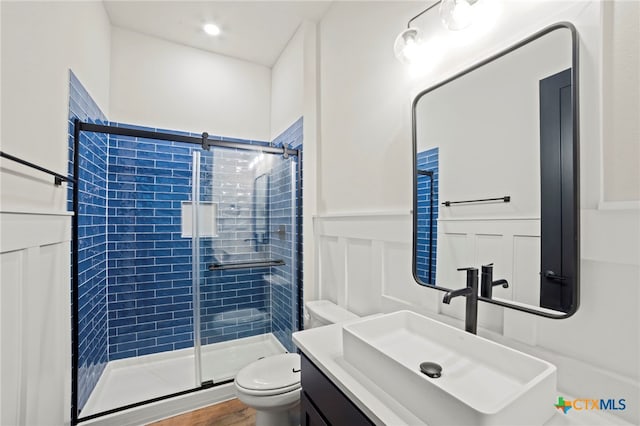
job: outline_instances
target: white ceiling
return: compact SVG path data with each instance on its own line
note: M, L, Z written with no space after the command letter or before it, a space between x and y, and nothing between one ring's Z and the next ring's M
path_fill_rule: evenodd
M104 3L112 25L193 47L237 58L272 67L289 40L303 20L319 21L331 4L330 1L143 1L105 1ZM222 33L216 37L209 36L203 32L202 25L206 22L214 22L222 29Z

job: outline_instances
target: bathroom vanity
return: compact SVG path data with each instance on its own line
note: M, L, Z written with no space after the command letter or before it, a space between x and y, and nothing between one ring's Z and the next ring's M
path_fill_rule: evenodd
M352 375L365 376L371 383L366 386L368 390L379 389L389 397L374 405L360 405L360 394L347 395L353 384L347 384L343 390L321 370L324 360L318 358L315 365L310 359L316 352L302 349L303 424L352 424L363 425L377 423L385 413L378 414L376 410L382 405L389 406L388 398L395 400L418 419L418 424L444 425L452 424L505 425L542 425L554 414L554 407L547 401L553 401L556 391L556 367L547 362L410 311L400 311L343 323L338 329L338 341L342 347L341 357L337 358ZM425 360L439 367L438 374L421 370ZM305 337L295 340L304 349ZM331 344L327 341L325 347L335 347L335 336ZM317 341L333 338L328 332L324 338L320 337ZM405 420L411 425L417 422Z
M370 424L381 425L421 424L420 419L416 417L344 360L342 342L342 325L336 324L293 333L294 342L301 352L301 382L302 386L301 403L301 425L339 425L343 424L364 425Z
M416 315L419 321L432 321L435 329L444 328L453 330L438 330L422 334L428 339L450 338L458 330L429 318L403 311L389 314L372 316L341 324L336 324L293 333L293 340L302 353L301 425L413 425L468 424L574 425L583 424L626 424L619 419L609 415L580 412L578 416L566 415L553 407L558 394L555 388L555 367L544 361L467 333L469 342L456 338L465 348L492 356L491 349L482 348L483 345L493 345L495 351L501 351L515 363L522 363L522 368L512 369L533 371L540 367L531 377L519 381L520 390L507 389L504 394L517 395L500 399L509 401L496 411L497 415L483 413L479 410L473 411L473 407L487 409L487 392L480 392L482 401L467 399L475 396L456 394L456 388L441 386L436 391L448 392L439 395L426 387L419 389L421 377L418 373L413 380L410 375L394 369L382 359L372 361L363 353L356 353L358 362L349 358L349 339L344 337L350 331L365 335L367 326L374 332L385 328L374 322L380 319L387 324L396 317ZM473 388L473 370L479 367L473 362L461 369L457 379ZM365 373L367 363L379 367L379 374L372 372ZM529 411L545 411L538 423ZM425 348L415 347L414 351L401 350L402 352L424 354ZM453 376L453 370L445 365L443 373ZM481 355L470 355L477 358L481 369L484 362ZM465 408L456 397L462 397L469 412L464 413ZM494 377L491 388L500 388ZM413 337L423 333L415 328ZM407 339L413 343L421 344L414 339ZM456 358L453 351L448 358ZM396 353L391 358L399 359ZM537 386L546 381L544 387ZM460 348L451 347L455 352Z
M316 366L302 353L301 358L301 382L302 386L301 401L301 426L315 426L337 424L368 425L373 424L359 408L345 396L343 392Z

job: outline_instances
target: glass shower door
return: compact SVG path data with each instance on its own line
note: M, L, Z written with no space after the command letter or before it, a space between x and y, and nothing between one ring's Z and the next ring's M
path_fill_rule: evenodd
M285 159L280 155L223 148L213 148L197 154L194 163L193 255L195 348L196 354L196 375L202 384L217 384L232 380L240 369L259 358L294 350L290 334L297 328L297 303L298 299L296 241L296 161L291 158Z

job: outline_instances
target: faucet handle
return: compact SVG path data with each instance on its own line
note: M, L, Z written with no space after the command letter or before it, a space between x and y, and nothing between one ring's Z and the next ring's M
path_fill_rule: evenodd
M568 280L568 277L557 275L554 271L550 270L548 270L543 273L540 274L544 276L544 277L550 280L560 282Z
M464 268L458 268L457 271L466 271L466 287L471 288L474 293L477 293L478 281L478 269L474 267L466 267Z
M482 279L483 283L487 280L491 280L493 275L494 264L492 263L488 263L490 264L482 265Z
M465 267L463 268L458 268L457 271L468 271L477 270L477 268L473 267Z

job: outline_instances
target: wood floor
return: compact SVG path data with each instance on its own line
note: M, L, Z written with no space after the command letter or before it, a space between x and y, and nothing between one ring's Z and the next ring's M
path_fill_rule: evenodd
M245 405L237 399L232 400L217 404L190 412L153 423L147 426L214 426L255 426L255 410Z

